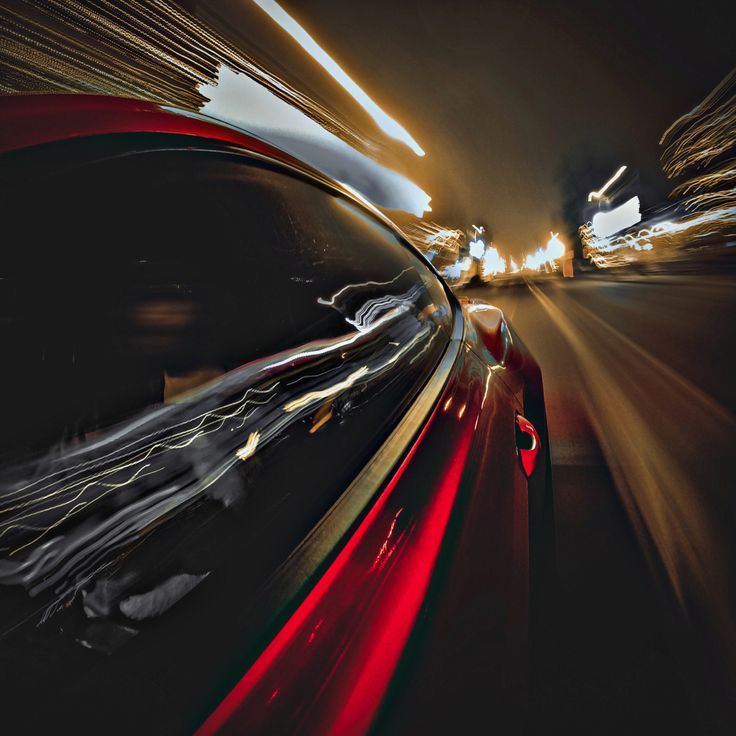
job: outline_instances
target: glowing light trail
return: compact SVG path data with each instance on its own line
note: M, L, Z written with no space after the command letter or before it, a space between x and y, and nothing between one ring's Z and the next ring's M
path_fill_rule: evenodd
M370 369L366 366L363 366L349 375L346 379L327 388L316 391L308 392L301 397L285 404L283 408L284 412L291 412L303 408L313 402L322 400L335 395L350 387Z
M244 445L236 451L236 456L243 462L255 454L260 438L260 432L255 431L251 432L245 445Z
M227 66L219 66L215 82L198 85L198 92L207 100L199 109L200 113L255 135L342 183L365 200L386 208L404 210L418 216L431 209L429 203L432 198L417 185L399 173L383 166L339 137L294 106L285 101L258 81Z
M424 151L406 129L381 109L315 40L311 35L274 0L252 0L280 26L346 90L386 134L404 143L418 156L424 156Z
M617 181L627 168L627 166L623 164L603 186L599 191L591 191L588 195L588 202L591 202L594 198L599 200L615 181Z

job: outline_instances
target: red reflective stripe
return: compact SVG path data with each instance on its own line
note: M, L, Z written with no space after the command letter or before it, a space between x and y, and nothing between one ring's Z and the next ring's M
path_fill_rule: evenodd
M341 552L289 620L239 682L199 729L199 736L217 733L269 729L268 710L284 697L283 708L309 708L313 703L289 703L288 685L298 688L298 677L311 662L335 662L323 682L314 684L315 699L322 701L307 715L299 715L299 729L322 734L366 731L372 721L396 667L424 599L444 535L473 436L473 422L468 420L456 436L455 450L438 483L432 485L427 505L411 527L393 537L396 520L404 509L390 507L389 501L438 412L436 408L394 476ZM320 629L316 644L323 648L312 651L317 631L330 616L333 635ZM391 565L377 565L376 549L386 559L401 545ZM352 628L352 614L359 609L364 615ZM348 638L342 634L346 621L351 624ZM367 574L381 576L369 580Z
M422 531L415 537L413 547L404 557L401 569L394 572L389 581L391 588L384 596L384 616L374 618L372 636L364 636L365 660L361 663L360 676L329 732L333 734L361 733L366 731L373 720L406 644L427 591L457 492L473 434L472 425L468 422L450 465L440 482L431 508L425 520Z

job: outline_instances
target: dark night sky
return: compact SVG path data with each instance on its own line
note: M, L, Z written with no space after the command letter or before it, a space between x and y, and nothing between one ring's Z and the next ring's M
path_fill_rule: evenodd
M537 242L546 242L549 228L561 228L562 197L599 185L622 162L639 172L639 190L644 208L656 205L669 189L660 173L658 140L667 125L702 99L736 63L736 2L669 3L665 2L565 2L462 0L455 1L379 0L358 3L341 0L281 0L282 4L387 112L401 122L428 152L420 161L399 144L393 145L407 173L433 196L432 219L455 226L482 219L489 223L501 252L525 253ZM244 9L249 0L239 0L226 4L203 2L200 7L217 5L220 18L261 47L277 62L353 120L368 134L377 134L372 122L346 100L347 96L302 52L280 51L292 43L260 10Z

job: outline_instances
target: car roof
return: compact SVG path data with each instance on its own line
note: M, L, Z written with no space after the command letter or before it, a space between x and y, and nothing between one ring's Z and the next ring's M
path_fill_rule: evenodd
M330 186L368 210L420 254L411 241L389 217L354 188L333 178L260 137L199 113L183 110L146 100L103 95L71 93L28 93L24 94L0 95L0 154L54 142L100 135L134 133L157 133L194 136L198 138L236 146L248 153L266 157Z
M397 225L353 187L334 180L330 176L257 136L201 114L187 111L145 100L102 95L54 93L50 94L33 93L29 94L0 95L0 154L44 144L99 135L133 133L158 133L190 136L237 146L247 152L275 160L333 187L351 199L356 200L405 239Z
M289 164L296 164L307 169L311 168L276 147L257 137L197 114L171 108L149 101L108 96L77 94L20 94L0 97L0 153L38 145L86 136L122 133L163 133L189 135L236 145L254 153L266 155Z

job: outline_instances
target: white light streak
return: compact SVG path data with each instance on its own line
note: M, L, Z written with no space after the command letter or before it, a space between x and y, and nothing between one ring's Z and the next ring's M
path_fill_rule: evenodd
M200 109L201 114L256 136L359 193L370 202L386 208L403 210L420 217L430 209L431 197L417 185L404 176L378 163L320 125L302 111L283 100L257 81L226 66L220 66L215 84L199 84L197 90L207 101ZM188 113L193 117L198 117L197 113Z
M406 129L379 107L316 41L307 31L274 0L252 0L280 26L345 89L387 135L404 143L418 156L424 156L424 151Z
M442 275L450 279L459 279L465 271L469 270L472 264L472 258L466 257L448 266L442 271Z
M363 366L352 373L345 379L325 389L309 392L305 394L301 397L285 404L283 408L285 412L291 412L303 408L316 401L322 401L322 400L335 395L345 390L350 387L369 370L367 366Z
M627 166L623 164L603 186L600 190L590 192L588 196L588 202L591 202L594 198L599 200L615 181L617 181L627 168Z

